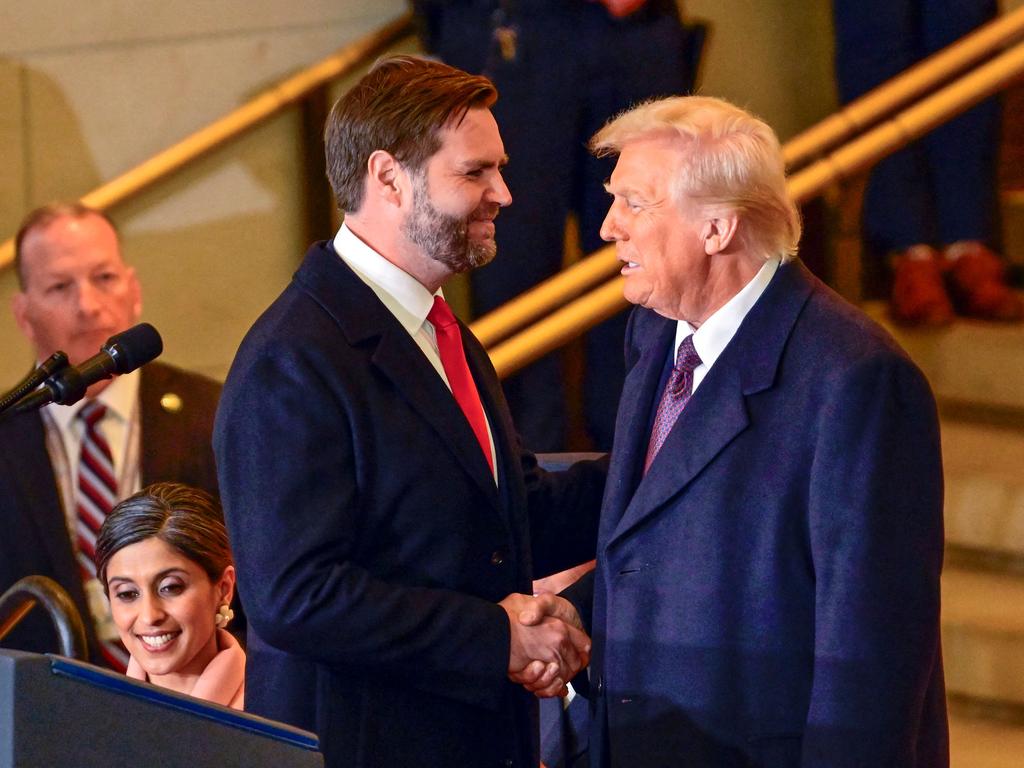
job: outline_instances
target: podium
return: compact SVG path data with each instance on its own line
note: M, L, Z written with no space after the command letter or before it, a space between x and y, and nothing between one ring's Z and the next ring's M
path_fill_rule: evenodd
M84 663L57 656L0 650L0 768L111 768L115 766L164 766L171 768L222 768L267 766L277 768L323 768L317 737L312 733L153 686Z

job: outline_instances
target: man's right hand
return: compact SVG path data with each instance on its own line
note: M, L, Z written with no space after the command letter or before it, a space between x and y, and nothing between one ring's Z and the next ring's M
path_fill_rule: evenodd
M574 607L563 598L550 594L533 597L521 594L511 594L499 603L508 613L511 636L509 677L540 697L562 696L568 692L565 684L589 663L590 638L582 631L582 625Z

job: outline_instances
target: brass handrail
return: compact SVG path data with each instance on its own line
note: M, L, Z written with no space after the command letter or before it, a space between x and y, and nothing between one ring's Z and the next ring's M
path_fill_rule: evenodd
M781 149L788 167L793 167L880 120L887 114L1024 34L1024 7L1003 15L849 104L845 109L828 117L787 142ZM613 247L604 247L563 271L473 322L471 328L485 346L491 348L545 313L555 311L590 288L615 275L618 265Z
M63 587L49 577L38 575L31 575L22 578L0 595L0 640L6 637L15 626L37 605L46 611L54 627L62 656L88 661L88 647L86 633L82 619L74 603Z
M786 185L794 201L803 202L814 197L830 185L858 172L998 91L1024 72L1024 42L1011 48L813 164L790 178ZM616 277L488 351L499 377L508 376L625 307L627 303L621 293L622 278ZM610 247L598 252L603 259Z
M362 38L339 49L319 62L269 88L251 100L182 140L85 195L80 199L84 204L103 210L113 207L217 148L241 136L290 106L346 74L414 31L412 13L407 12L390 23ZM10 265L14 257L14 243L12 237L0 245L0 271Z
M907 104L1001 48L1024 36L1024 6L998 17L850 103L838 112L831 115L788 141L783 148L783 156L788 168L794 169L811 158L828 150L850 137L862 132L896 109Z

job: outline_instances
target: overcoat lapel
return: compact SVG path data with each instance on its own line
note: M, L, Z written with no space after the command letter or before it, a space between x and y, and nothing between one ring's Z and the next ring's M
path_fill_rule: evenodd
M489 468L471 427L447 387L414 341L368 286L340 259L327 242L313 245L295 278L336 321L351 345L365 344L374 347L370 358L373 364L394 386L401 396L437 433L439 443L448 449L496 507L500 507L496 488Z
M605 542L610 545L660 509L672 498L681 493L708 464L749 426L746 398L772 386L778 366L793 326L812 289L814 279L798 261L780 268L678 419L645 477L634 485L635 491ZM638 388L638 401L660 380L660 368L654 364L655 360L665 361L666 343L663 330L654 334L660 341L650 363L639 371L636 384L629 377L624 391L624 402L632 385ZM646 433L647 411L634 413L632 421L622 420L616 428ZM638 477L644 458L638 447L628 454L629 465L618 469Z
M628 371L625 379L617 417L612 456L605 491L599 533L599 542L607 542L618 525L634 494L641 473L649 439L647 424L655 398L661 396L657 389L670 345L674 337L675 323L646 310L635 310L631 320L629 337L638 339L640 349L636 361Z

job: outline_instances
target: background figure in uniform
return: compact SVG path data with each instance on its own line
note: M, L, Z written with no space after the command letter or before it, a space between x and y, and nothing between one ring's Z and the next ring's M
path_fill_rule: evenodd
M511 162L505 176L516 203L504 215L496 238L502 258L470 275L474 315L485 314L561 270L567 214L577 213L582 253L589 254L603 245L598 230L607 203L601 185L610 173L611 164L586 152L586 141L609 117L633 104L652 97L685 93L691 84L688 43L675 0L642 0L595 2L588 0L415 0L427 50L456 67L489 76L502 94L494 109ZM558 354L551 354L502 383L514 418L526 445L540 452L566 449L567 417L562 367ZM626 317L623 313L592 330L586 337L584 404L586 425L595 449L609 450L623 374L620 354Z
M93 384L84 400L71 406L49 405L38 411L0 419L0 525L12 534L0 538L0 593L25 575L48 575L68 591L84 619L93 662L123 670L127 659L110 618L102 587L94 577L93 542L104 518L116 502L154 481L177 480L217 494L216 472L210 440L220 385L202 377L154 361L135 372ZM141 290L133 269L124 263L115 226L102 212L75 203L47 205L28 214L16 236L16 266L20 287L13 304L15 320L41 362L58 350L66 352L73 366L97 354L108 338L135 325L141 315ZM35 609L3 642L8 647L39 652L57 651L56 637L44 612Z
M867 252L894 255L891 315L902 324L939 325L949 322L955 314L991 320L1014 321L1024 316L1024 303L1007 285L1003 260L992 250L998 247L997 165L999 148L999 101L993 97L880 162L871 172L863 206L863 229ZM842 102L850 102L995 17L998 7L994 0L833 0L836 41L836 71Z

